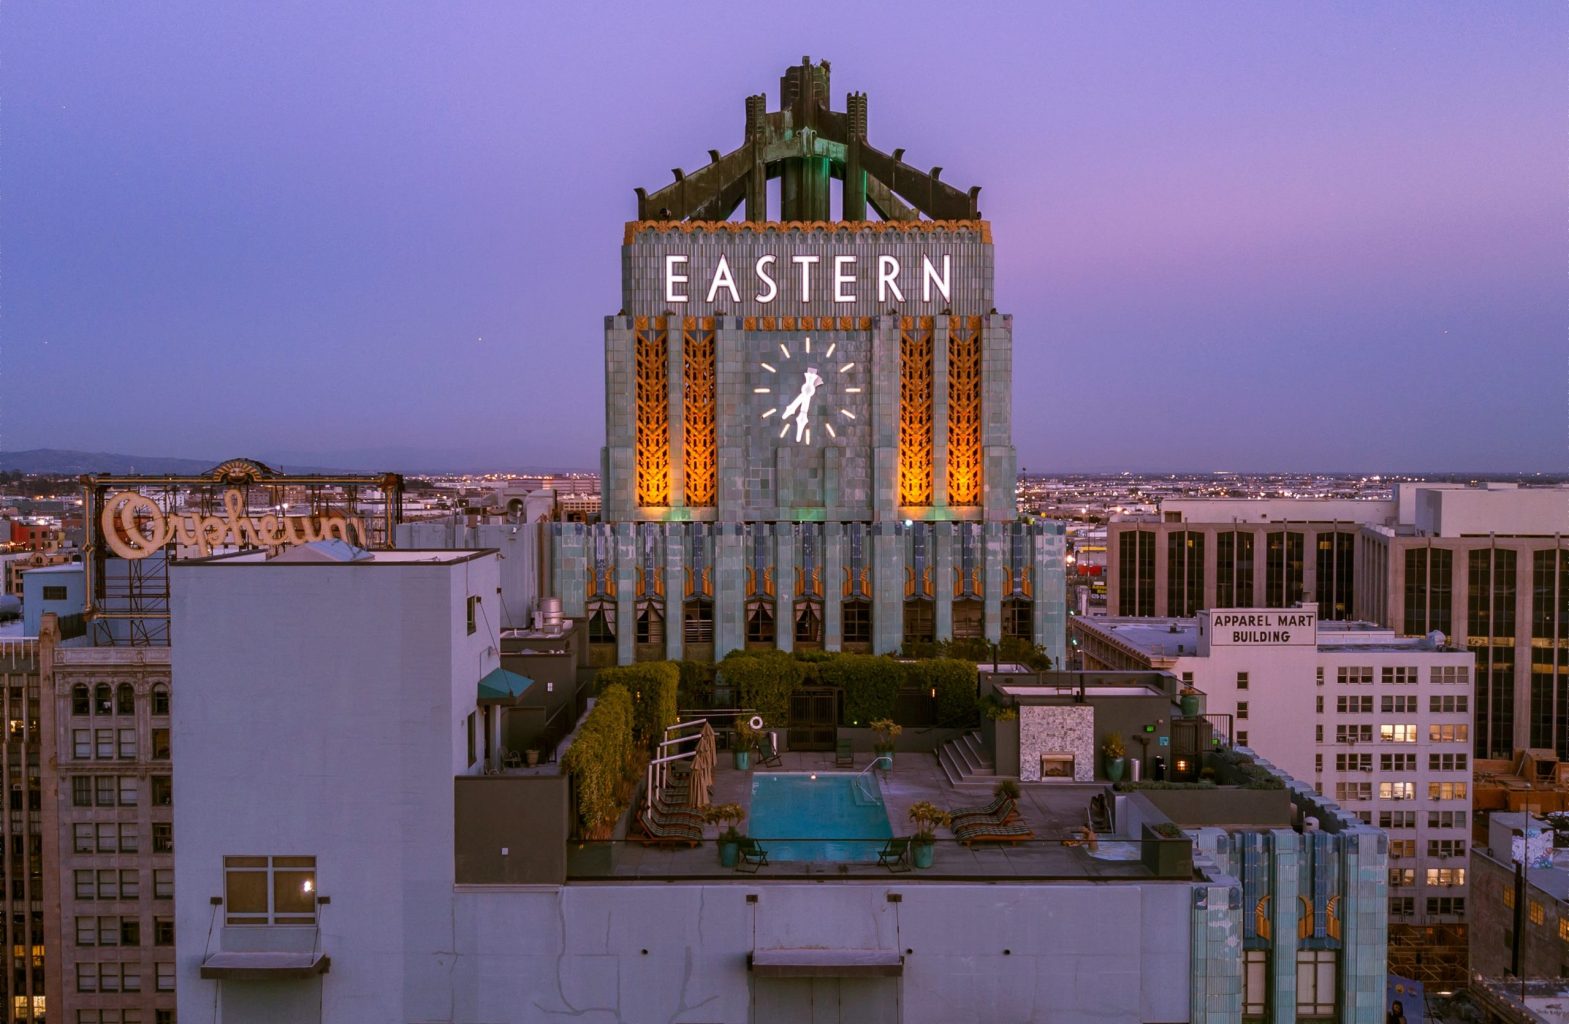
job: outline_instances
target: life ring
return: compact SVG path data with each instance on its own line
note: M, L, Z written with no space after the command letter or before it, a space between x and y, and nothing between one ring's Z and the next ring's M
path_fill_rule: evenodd
M755 732L760 732L763 728L765 724L763 718L759 715L753 715L748 721L749 728Z

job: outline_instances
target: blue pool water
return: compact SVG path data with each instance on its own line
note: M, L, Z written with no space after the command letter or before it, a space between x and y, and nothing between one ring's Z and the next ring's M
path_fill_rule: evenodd
M878 781L869 774L818 772L810 773L754 773L747 833L763 845L771 862L796 861L875 862L883 842L893 835Z

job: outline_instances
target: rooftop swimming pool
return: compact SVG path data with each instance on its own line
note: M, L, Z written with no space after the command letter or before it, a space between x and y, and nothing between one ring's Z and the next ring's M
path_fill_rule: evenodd
M893 835L879 784L870 773L756 773L753 777L747 834L764 846L771 862L832 861L837 862L876 862L883 843Z

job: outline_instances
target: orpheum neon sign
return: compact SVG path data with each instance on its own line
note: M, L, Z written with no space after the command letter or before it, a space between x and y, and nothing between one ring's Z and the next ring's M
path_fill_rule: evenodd
M362 519L333 512L316 517L265 515L259 517L245 516L243 495L232 488L223 494L224 514L216 517L189 511L168 516L153 499L134 491L115 492L105 500L100 520L106 545L115 555L130 560L146 558L172 542L195 548L202 558L223 546L250 547L278 547L334 538L364 546L368 535Z

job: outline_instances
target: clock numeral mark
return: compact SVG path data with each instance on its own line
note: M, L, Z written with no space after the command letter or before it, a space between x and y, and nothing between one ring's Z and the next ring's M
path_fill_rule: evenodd
M783 425L778 437L783 437L787 434L790 429L791 425L788 421Z
M777 413L777 407L766 410L762 415L762 419L766 419L771 417Z
M784 342L780 342L779 346L785 358L790 358L791 356L790 350Z
M770 373L775 373L777 372L775 367L766 362L760 362L761 368Z
M855 420L856 416L849 410L841 408L839 411L844 416L851 420Z
M771 389L766 387L756 387L752 390L756 394L765 394L769 393Z
M832 341L824 354L825 358L831 358L836 348L837 343Z
M861 393L862 389L859 387L848 387L845 389L846 393L855 394Z
M830 437L834 438L838 437L833 428L831 423L824 422L824 427L827 431Z
M843 373L853 369L856 364L853 361L840 366L838 372Z

